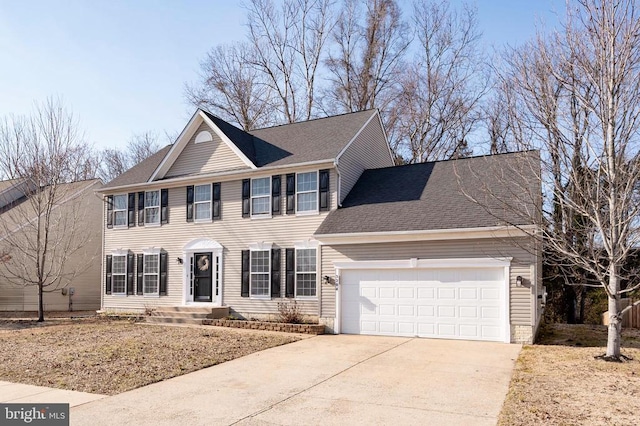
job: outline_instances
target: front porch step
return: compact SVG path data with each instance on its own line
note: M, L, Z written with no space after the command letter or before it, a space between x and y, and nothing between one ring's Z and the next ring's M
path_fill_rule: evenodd
M150 316L155 317L166 317L183 318L206 319L212 319L212 314L210 310L207 312L188 312L174 311L158 310L151 312Z
M147 323L160 324L182 324L199 325L203 325L203 319L195 318L173 317L153 316L149 316L145 319Z

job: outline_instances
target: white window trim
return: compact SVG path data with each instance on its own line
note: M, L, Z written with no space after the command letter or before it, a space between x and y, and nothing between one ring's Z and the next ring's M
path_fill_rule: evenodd
M129 204L128 206L129 198L127 193L122 194L117 194L113 195L113 212L112 210L113 219L112 217L113 228L117 229L121 229L128 228L129 225L128 220L129 219L128 214ZM115 198L119 196L123 196L126 201L126 205L124 209L115 209L115 205L116 207ZM116 225L116 212L124 212L125 218L125 223L120 225Z
M160 257L161 249L152 247L153 248L143 249L143 280L142 284L143 292L143 296L148 297L159 297L160 277ZM157 275L157 284L155 293L148 293L144 291L145 283L145 277L148 275ZM146 273L146 257L152 255L157 256L157 273Z
M318 245L311 242L307 242L303 243L295 243L294 264L294 291L295 299L304 300L314 300L318 299L318 274L319 266ZM298 250L316 250L316 263L314 272L316 276L315 283L315 296L298 296L298 275L299 273L297 269L298 263L297 256ZM302 273L311 273L309 272L299 272Z
M112 257L111 262L112 260L111 277L111 294L115 296L127 296L127 287L128 255L129 254L127 250L113 250L111 253ZM121 294L114 291L114 287L113 280L114 276L113 267L113 257L124 257L124 261L125 265L123 274L116 274L119 276L124 276L124 290Z
M194 223L212 223L213 207L213 186L211 183L209 184L194 185L194 200L193 213ZM210 189L210 196L208 201L195 201L196 187L201 186L206 186L208 185ZM204 219L197 219L196 216L197 216L196 212L198 204L204 204L209 203L209 211L210 213L208 218Z
M272 217L272 176L264 176L266 177L251 178L250 183L250 198L249 196L251 219L266 219ZM268 195L253 196L253 182L256 180L260 180L263 179L269 179L268 191ZM253 209L253 198L265 198L267 197L269 198L267 213L254 214Z
M153 190L151 191L145 191L145 198L144 203L145 201L144 212L144 226L161 226L161 190ZM147 222L147 210L158 208L158 222ZM158 202L157 206L147 206L148 194L153 192L157 192L158 196L157 198Z
M312 171L310 172L297 172L296 175L295 200L295 213L297 216L314 215L319 214L319 171ZM316 206L315 210L298 211L299 204L298 199L298 194L313 193L311 192L316 192ZM316 186L315 190L305 191L301 191L299 192L297 187L299 179L299 174L308 174L311 173L316 173Z
M270 300L271 298L270 286L271 282L271 253L272 243L258 242L260 243L255 243L249 244L249 251L250 249L249 258L249 298L251 299ZM263 275L265 272L256 273L252 272L252 252L268 252L268 260L267 277L268 288L267 295L252 295L253 275L258 274Z
M209 142L213 140L213 138L210 132L205 130L203 130L198 133L195 138L194 143L195 144L203 143L205 142Z

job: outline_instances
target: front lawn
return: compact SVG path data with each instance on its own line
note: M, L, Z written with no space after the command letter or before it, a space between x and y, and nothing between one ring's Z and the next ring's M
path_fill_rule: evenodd
M0 347L0 380L95 393L112 395L224 362L272 347L299 340L298 336L264 332L224 329L153 326L105 319L86 320L39 324L34 327L24 324L21 330L8 330L7 324L0 324Z
M640 330L624 330L623 335L623 354L634 359L623 363L611 363L593 358L605 352L606 340L606 326L554 324L543 326L537 345L524 346L516 365L509 391L499 419L499 425L625 425L638 424L640 409Z

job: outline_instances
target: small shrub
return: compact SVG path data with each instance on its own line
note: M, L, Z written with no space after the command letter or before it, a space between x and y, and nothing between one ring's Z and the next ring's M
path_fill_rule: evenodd
M278 318L279 322L295 324L299 324L303 323L303 315L300 311L300 309L296 301L290 302L278 302Z

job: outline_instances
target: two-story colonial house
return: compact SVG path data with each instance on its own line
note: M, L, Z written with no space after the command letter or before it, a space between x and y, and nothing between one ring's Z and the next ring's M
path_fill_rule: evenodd
M140 311L151 308L200 306L228 306L236 317L266 318L278 314L278 303L295 300L304 314L317 319L332 332L531 342L541 313L540 254L531 234L536 228L526 216L539 201L538 161L536 152L518 153L395 167L378 110L370 110L245 132L202 110L197 110L173 145L166 147L107 184L100 191L105 200L102 308L107 311ZM522 172L516 180L504 171L517 169Z

